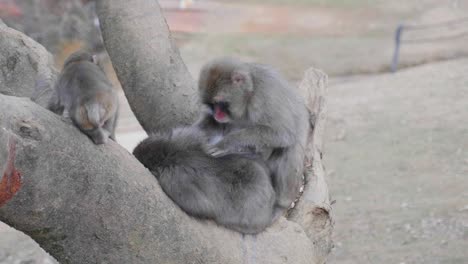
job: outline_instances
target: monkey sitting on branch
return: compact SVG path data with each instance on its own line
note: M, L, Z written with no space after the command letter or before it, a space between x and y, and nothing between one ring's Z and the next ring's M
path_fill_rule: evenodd
M281 210L289 208L297 196L302 185L303 162L309 127L309 114L304 101L296 89L289 84L280 74L269 66L252 63L247 63L231 58L219 58L205 65L201 71L198 84L200 97L207 110L195 125L207 133L208 137L211 138L210 153L217 157L233 153L247 153L252 152L262 156L270 170L272 181L276 194L276 207Z
M119 101L115 90L103 71L98 65L94 56L85 51L79 51L70 55L66 60L55 87L56 93L50 100L47 108L57 114L70 117L73 122L80 130L91 138L95 144L102 144L106 143L109 137L115 141L115 130L118 117Z
M305 147L309 126L306 106L296 91L275 71L267 66L243 62L228 58L221 58L206 64L201 71L199 79L199 94L202 102L207 108L199 120L190 128L177 129L166 135L152 135L135 147L134 154L158 179L163 189L169 197L190 215L214 220L220 224L243 233L258 233L272 223L277 216L288 208L298 195L302 182L303 163Z

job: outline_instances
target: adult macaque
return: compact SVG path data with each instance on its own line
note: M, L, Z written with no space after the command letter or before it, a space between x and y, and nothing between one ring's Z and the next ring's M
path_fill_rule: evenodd
M208 135L211 145L208 152L217 157L235 153L252 153L260 155L264 158L271 172L272 182L276 192L276 205L280 208L288 208L298 195L302 180L304 153L309 128L308 113L304 102L298 93L279 73L267 66L253 63L245 63L235 59L227 58L220 58L208 63L202 68L199 79L199 92L202 103L207 106L207 110L196 125Z

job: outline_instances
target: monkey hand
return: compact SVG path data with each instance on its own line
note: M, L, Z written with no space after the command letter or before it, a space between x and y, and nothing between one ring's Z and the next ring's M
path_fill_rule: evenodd
M206 153L214 157L220 157L225 156L231 154L252 154L253 152L251 149L234 144L230 144L225 141L226 140L222 140L214 144L210 144L206 146Z
M73 125L73 120L68 116L62 116L61 119L62 121L70 125Z
M221 157L230 154L227 150L221 149L217 147L214 145L207 145L205 148L205 152L211 156L216 157Z

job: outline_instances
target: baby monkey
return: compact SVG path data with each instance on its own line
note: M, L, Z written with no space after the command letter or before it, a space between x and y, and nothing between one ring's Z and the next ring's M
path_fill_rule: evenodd
M219 224L242 233L251 234L260 232L272 223L275 198L275 194L271 182L268 169L263 161L254 157L247 158L242 155L230 154L217 158L205 153L205 147L207 143L207 138L203 132L194 127L178 128L166 134L152 135L143 141L134 149L133 153L138 160L154 174L165 193L180 207L190 215L201 218L213 220Z
M98 66L94 56L85 51L79 51L70 55L66 60L55 87L56 93L49 102L48 109L60 115L70 117L73 122L80 130L91 138L95 144L102 144L106 143L109 137L115 141L115 130L118 116L119 102L116 92L102 69Z
M210 62L202 68L199 78L199 93L201 101L207 109L195 126L205 132L209 140L208 152L215 157L221 157L225 155L254 153L263 157L271 173L272 182L276 193L276 206L280 209L287 209L295 199L302 183L304 152L309 128L308 113L304 102L296 90L277 72L268 66L252 63L247 63L231 58L220 58Z

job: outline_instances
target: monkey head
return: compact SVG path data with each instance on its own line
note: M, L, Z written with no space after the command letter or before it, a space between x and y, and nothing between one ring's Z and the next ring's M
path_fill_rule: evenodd
M247 108L249 100L253 93L253 81L247 65L237 60L228 58L221 58L209 63L201 70L198 84L200 96L202 103L208 107L215 120L219 123L227 123L243 119L247 112Z

